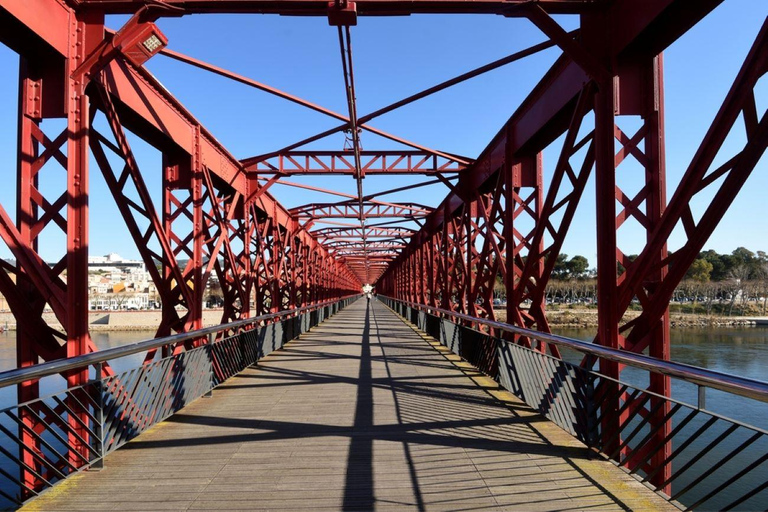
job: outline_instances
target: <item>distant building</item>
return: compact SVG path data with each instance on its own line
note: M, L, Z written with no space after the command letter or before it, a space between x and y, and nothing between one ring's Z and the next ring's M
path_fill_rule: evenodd
M133 270L137 270L142 273L146 270L143 262L139 260L131 260L125 259L115 253L111 253L105 256L94 256L88 258L88 263L89 271L101 271L114 273L115 272L124 272Z

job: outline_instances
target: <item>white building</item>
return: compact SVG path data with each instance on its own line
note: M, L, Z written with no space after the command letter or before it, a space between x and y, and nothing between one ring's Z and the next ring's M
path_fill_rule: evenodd
M136 270L140 272L146 272L146 270L143 262L139 260L128 260L115 253L111 253L105 256L95 256L89 257L88 261L89 271L121 272L127 272L132 270Z

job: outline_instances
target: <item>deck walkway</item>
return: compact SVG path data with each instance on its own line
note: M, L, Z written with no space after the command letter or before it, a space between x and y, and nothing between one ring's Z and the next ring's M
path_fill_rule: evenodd
M25 510L321 510L672 510L670 505L608 462L588 459L586 448L437 344L424 338L380 303L361 300L213 391L213 398L203 398L106 458L106 470L80 474L56 487L27 506Z

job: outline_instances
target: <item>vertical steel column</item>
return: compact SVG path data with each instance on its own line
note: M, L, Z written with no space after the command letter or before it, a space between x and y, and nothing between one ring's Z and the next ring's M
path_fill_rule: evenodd
M168 236L172 231L170 213L173 208L172 204L173 200L172 184L177 178L178 168L181 164L176 159L171 159L167 153L163 153L162 208L162 222L163 232ZM161 297L162 317L161 323L156 334L157 337L168 336L174 330L182 330L182 325L175 308L179 296L175 293L172 301L171 296ZM163 250L162 280L166 283L176 281L173 274L172 263L168 262L168 251ZM162 357L167 357L171 351L167 346L162 348ZM175 282L175 286L170 286L171 290L179 289L182 283Z
M475 200L466 197L461 222L466 240L465 246L457 245L461 252L467 252L463 256L462 260L465 266L463 273L463 291L461 305L458 310L470 315L473 309L471 290L475 275L473 256L475 252L472 220L476 215L477 207L478 195L475 193Z
M41 116L41 110L30 110L29 106L34 104L34 100L40 93L40 82L31 75L30 67L25 58L20 57L19 112L17 174L17 209L16 222L22 244L37 252L38 248L37 238L32 230L39 219L38 206L32 199L33 190L38 188L39 155L38 144L33 135L39 128L37 121ZM27 322L17 322L16 347L17 367L21 368L38 364L39 356L36 346L37 341L31 331L31 325ZM38 464L32 452L40 454L40 442L25 428L19 428L20 440L27 449L21 448L20 458L27 467L37 468ZM23 278L22 268L17 273L16 286L22 297L29 297L32 310L42 318L44 302L37 298L33 284ZM39 381L20 383L17 388L17 396L19 404L39 398ZM30 471L21 471L21 483L32 489L38 488L38 480ZM25 410L20 410L20 418L26 427L36 429L37 420Z
M282 270L284 262L283 243L280 228L275 221L271 221L271 253L272 261L269 262L272 267L271 312L277 312L283 310L283 297L281 283L283 273Z
M242 210L241 219L243 238L243 246L240 258L240 262L242 273L242 277L245 293L245 301L241 306L241 316L248 319L251 315L251 302L254 291L253 269L252 268L251 242L253 234L253 228L245 198L241 198L242 204L241 206Z
M665 148L664 125L663 55L641 63L623 74L629 83L634 83L637 88L633 106L638 109L629 113L639 113L644 121L644 149L642 162L645 169L645 196L646 242L650 245L653 240L653 233L658 225L667 205L666 198ZM649 327L648 344L649 355L665 360L670 360L670 340L669 307L668 302L663 314L655 318ZM667 244L663 243L659 250L650 255L653 270L647 275L643 285L649 296L653 296L667 275L668 269L664 263L668 255ZM659 426L652 442L661 442L671 432L671 422L663 420L669 410L669 402L665 400L655 409L660 399L653 397L649 409L656 411L648 422L654 427ZM670 378L662 375L650 374L649 390L662 396L670 396L671 390ZM652 466L659 467L671 454L671 445L667 442L651 459ZM671 466L667 464L652 478L652 483L659 486L671 476ZM620 135L624 144L623 153L632 152L633 136L628 142L625 136ZM667 486L664 491L669 493L671 487ZM629 106L623 106L625 112Z
M181 332L202 328L202 304L204 285L202 277L204 232L203 221L203 194L202 169L199 163L199 156L194 156L190 159L183 156L179 158L164 154L163 171L163 209L162 218L163 230L170 243L170 254L163 254L163 275L166 282L174 282L172 287L174 300L163 297L163 317L165 326L163 330L170 334L171 329ZM187 313L179 320L175 309L179 303L187 309ZM185 268L180 268L178 262L181 252L189 258ZM174 347L174 353L179 352L183 347ZM182 282L177 282L177 276L181 276ZM164 349L165 355L169 349ZM188 227L185 223L192 223Z
M72 21L74 37L72 41L74 58L68 59L67 71L70 79L67 114L68 139L67 150L67 292L68 313L65 329L67 333L67 359L88 353L89 335L88 310L88 207L89 175L88 170L89 150L89 99L85 92L86 76L72 76L70 66L77 66L85 56L84 49L90 47L86 39L89 35L93 39L101 40L102 34L91 34L94 30L101 31L101 26L94 27L83 21ZM71 446L83 456L88 457L88 432L82 423L89 421L85 411L69 416L68 421L72 433L69 434ZM88 368L67 375L68 388L83 385L88 381ZM70 461L78 466L82 464L79 457L70 449ZM70 405L75 412L80 409L74 401ZM75 433L85 441L78 440Z
M618 270L616 256L617 246L615 193L616 185L614 150L614 114L615 94L613 80L607 80L598 84L598 90L595 96L594 110L595 114L595 151L597 248L598 341L603 345L617 349L624 349L624 341L619 332L620 317L617 313L618 300L617 287ZM627 418L627 412L619 419L619 397L611 391L604 396L611 397L616 396L614 400L605 399L600 405L603 410L603 436L610 440ZM621 371L621 364L600 359L600 372L610 378L618 379ZM607 446L603 449L611 454L621 441L615 438L613 446ZM606 383L607 387L614 388L616 384Z
M442 300L441 309L451 310L452 294L452 290L450 278L449 259L449 234L450 218L447 203L444 208L444 212L441 238L442 236L442 251L441 258L443 266L442 271L443 276L442 281Z
M203 210L203 165L200 146L201 128L197 124L195 134L195 154L193 155L191 183L192 213L192 251L193 255L187 266L192 265L191 274L193 302L188 304L189 314L187 325L188 331L203 328L202 309L205 287L203 280L203 245L205 241ZM213 190L209 190L211 203L215 206L215 195ZM224 231L221 236L228 236ZM211 257L217 256L211 253Z
M310 288L310 274L311 262L310 260L312 252L308 245L301 245L302 257L301 259L302 263L302 273L301 296L300 306L306 306L312 304L309 292Z
M666 190L664 107L663 56L659 55L646 69L645 78L645 120L647 132L645 139L645 154L648 161L647 175L647 185L650 189L649 197L646 201L646 213L649 223L647 234L648 243L652 242L652 232L657 227L667 205ZM654 357L668 361L671 356L670 349L671 343L670 336L669 305L664 314L651 328L649 354ZM653 266L656 270L651 275L647 286L652 294L667 276L667 266L663 264L667 257L667 247L665 243L659 252L653 255ZM650 374L650 391L666 397L671 395L671 382L669 377L658 374ZM651 420L651 425L655 426L664 421L664 417L668 414L670 405L665 399L657 409L659 398L651 398L650 409L657 411ZM671 443L665 443L662 449L657 451L651 461L652 466L657 467L661 466L671 453ZM652 483L659 485L671 477L671 464L666 464L660 472L652 479ZM655 441L662 441L671 431L671 423L668 419L653 437ZM662 490L669 494L671 490L669 486Z
M299 278L299 269L298 264L301 263L297 259L299 245L294 232L289 232L287 235L288 238L287 243L289 250L288 260L290 267L290 271L287 277L289 278L288 286L289 298L288 309L295 309L297 306L297 298L298 286L297 282Z
M534 264L536 275L541 276L545 274L545 261L541 256L544 252L544 238L542 237L535 241L535 234L536 228L542 222L544 201L543 166L543 155L540 151L534 158L534 184L533 182L534 189L533 194L535 195L534 204L534 226L530 242L532 246L527 257L532 258L531 251L537 256L537 260ZM546 317L546 282L539 282L540 292L534 299L535 303L531 303L535 313L534 321L537 329L546 332L551 332ZM542 343L538 341L537 348L542 352L546 352L546 346ZM551 346L550 350L555 356L560 357L557 347ZM550 256L556 259L556 254ZM521 304L516 304L519 308Z
M622 317L626 308L623 304L629 291L624 282L635 266L620 249L616 234L628 219L635 219L646 232L646 243L650 244L666 206L665 162L664 148L662 58L638 58L615 66L609 78L600 79L594 101L595 123L594 135L597 208L598 280L598 343L618 349L637 350L643 348L630 346L623 333L632 333L631 325L622 325ZM623 413L617 414L620 403L632 398L609 393L600 406L603 410L603 438L612 440L611 445L602 447L609 452L614 452L621 441L614 433L629 421L629 407L625 407ZM630 291L636 294L645 309L654 301L653 293L667 275L666 260L666 240L655 253L646 256L653 270L645 275L641 287ZM663 313L653 318L646 338L650 355L669 360L669 332L668 303L666 299ZM611 64L608 36L601 15L586 18L587 44L602 63ZM645 170L644 184L634 197L629 197L616 181L616 169L628 157L634 158ZM617 123L617 116L640 116L644 123L634 135L625 134ZM660 427L653 441L662 441L669 432L670 424L660 425L668 411L668 406L662 406L652 415L651 424ZM663 396L669 396L670 389L669 378L652 377L649 389ZM600 360L600 371L609 377L620 378L622 365ZM656 476L653 483L664 483L672 469L667 465ZM671 446L666 446L651 462L661 466ZM614 391L615 384L604 382L609 391ZM623 276L618 274L619 262L625 268ZM645 200L645 212L641 212L638 206ZM639 149L639 141L644 141L644 152ZM622 148L616 152L616 140ZM617 212L617 204L623 209Z
M87 77L74 71L85 58L103 39L103 15L90 14L81 16L72 15L70 22L70 54L65 66L67 89L65 104L67 124L67 229L66 286L67 318L63 323L67 334L66 357L70 358L87 353L91 348L88 319L88 210L89 176L88 170L89 152L90 101L85 92ZM90 441L87 427L88 415L73 397L67 404L74 413L68 416L69 429L68 442L70 446L69 460L77 466L83 465L81 457L88 458ZM67 374L67 383L69 387L84 385L89 381L88 368Z
M531 155L520 156L508 155L509 167L507 177L510 181L506 188L506 214L505 235L507 247L506 271L507 281L507 321L521 327L540 330L548 332L545 314L545 289L549 276L544 276L544 268L545 258L557 258L557 253L544 255L544 236L536 236L538 230L547 229L541 225L543 213L543 161L542 152ZM522 227L517 227L517 221L521 215L527 215L532 222L532 228L527 232L522 231ZM538 341L532 344L535 349L545 353L547 347ZM521 309L524 299L532 300L528 310ZM532 345L531 339L515 338L527 345ZM536 293L530 293L531 287ZM551 350L556 355L556 349Z

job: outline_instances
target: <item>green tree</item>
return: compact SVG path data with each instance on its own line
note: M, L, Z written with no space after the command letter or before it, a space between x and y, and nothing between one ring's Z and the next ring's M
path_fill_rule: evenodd
M495 298L506 298L506 287L504 283L501 275L497 275L494 283L494 287L493 294Z
M703 258L699 258L693 262L686 275L687 278L703 283L709 282L714 268L711 262Z
M568 262L568 258L567 254L562 253L558 255L552 273L552 278L563 280L568 279L569 275Z
M566 267L571 277L583 277L589 268L589 263L586 257L580 255L576 255L567 262Z
M708 261L713 267L710 277L712 281L722 281L728 279L734 264L733 258L729 255L722 255L713 250L708 250L700 253L699 258Z

